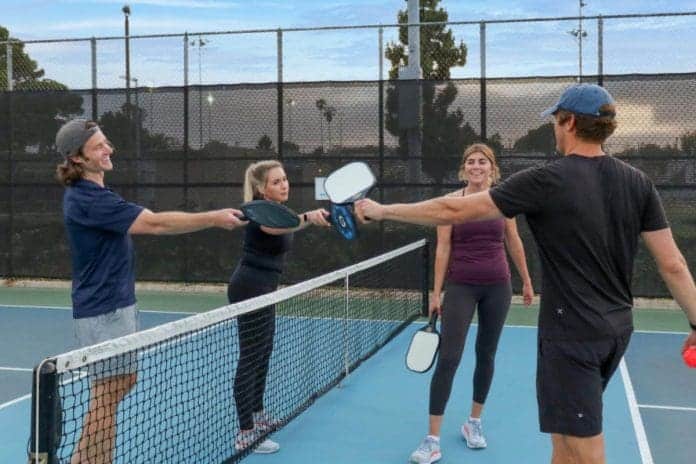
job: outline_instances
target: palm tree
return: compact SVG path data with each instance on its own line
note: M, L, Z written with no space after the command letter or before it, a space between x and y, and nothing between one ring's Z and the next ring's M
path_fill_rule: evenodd
M328 150L330 151L332 147L331 138L331 123L333 119L337 112L336 108L332 106L325 107L325 109L323 114L327 121L328 125Z
M326 99L321 98L316 100L315 104L320 114L320 132L321 148L321 152L324 153L323 132L323 126L324 110L327 104Z

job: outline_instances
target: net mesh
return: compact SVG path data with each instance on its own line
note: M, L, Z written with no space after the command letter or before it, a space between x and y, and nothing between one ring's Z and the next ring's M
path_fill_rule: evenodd
M237 462L269 433L288 422L380 348L420 314L426 304L427 243L422 240L380 256L271 293L114 340L61 355L43 362L55 368L54 387L44 379L34 386L34 402L39 402L36 429L53 436L31 438L45 444L49 462L69 463L76 450L89 458L105 449L105 442L87 423L88 409L101 419L109 416L109 398L119 397L118 382L136 382L117 407L113 463L146 463ZM252 416L254 432L247 441L239 433L244 414ZM396 286L384 277L397 274L401 277ZM44 424L54 414L58 424ZM55 402L51 405L50 397L57 393Z

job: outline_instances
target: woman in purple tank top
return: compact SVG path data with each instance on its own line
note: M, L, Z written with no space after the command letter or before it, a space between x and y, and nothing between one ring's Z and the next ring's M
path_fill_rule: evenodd
M469 418L462 425L461 432L469 448L483 448L487 446L481 426L481 414L492 382L497 345L511 301L510 271L505 251L507 249L522 279L524 303L530 306L534 292L526 263L524 250L514 219L497 219L437 228L437 244L434 271L434 287L430 302L430 313L437 312L441 315L442 334L439 357L430 385L429 433L411 456L411 462L429 464L441 459L439 439L444 410L450 394L454 377L462 355L468 330L476 310L478 318L478 329L476 339L476 363L473 381L473 399ZM487 190L501 177L493 150L485 144L473 144L464 151L458 177L465 183L464 188L449 195L467 195ZM441 303L443 284L445 292Z

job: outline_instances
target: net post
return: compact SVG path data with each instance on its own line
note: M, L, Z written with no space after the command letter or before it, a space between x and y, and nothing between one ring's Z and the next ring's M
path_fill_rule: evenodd
M33 371L31 417L30 440L28 454L28 464L52 464L60 462L56 454L60 442L62 413L58 389L59 384L55 360L48 359L36 366Z
M343 328L343 335L344 347L343 351L344 359L344 371L343 380L347 379L349 372L349 335L348 331L349 317L349 294L350 274L346 274L344 279L345 297L345 314Z
M430 256L430 241L426 240L422 249L423 269L422 275L423 279L422 285L423 299L422 315L427 317L429 312L429 294L430 272L429 258Z

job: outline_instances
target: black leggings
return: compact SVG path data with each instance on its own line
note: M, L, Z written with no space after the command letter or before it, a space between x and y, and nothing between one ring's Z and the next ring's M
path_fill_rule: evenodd
M239 359L234 384L234 396L241 430L248 430L254 428L253 413L263 411L263 399L270 359L273 348L273 343L275 328L275 304L238 317L239 349ZM238 266L232 275L228 290L228 299L230 304L275 291L278 284L278 274L270 271L265 271L245 266Z
M492 382L495 356L499 339L511 301L511 288L510 281L500 283L488 285L475 285L447 283L442 308L441 340L439 356L430 387L430 415L443 415L452 387L453 379L461 359L469 327L476 308L478 316L478 330L476 340L476 363L473 380L473 402L484 404Z

